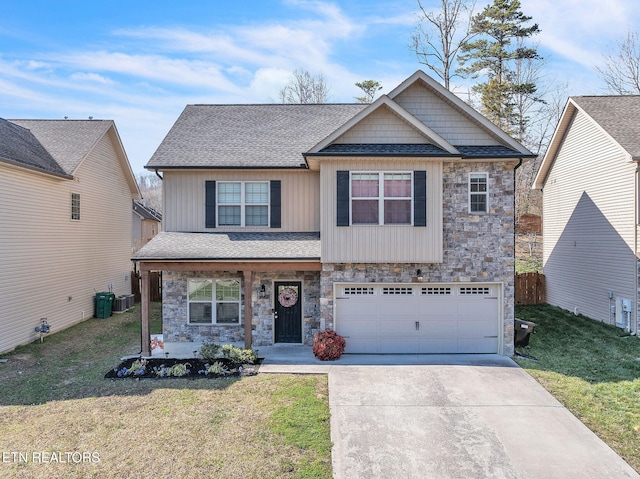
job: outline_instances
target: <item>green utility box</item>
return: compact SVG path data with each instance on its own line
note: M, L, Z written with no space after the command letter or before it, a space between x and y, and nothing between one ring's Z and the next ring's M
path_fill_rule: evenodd
M95 299L95 318L109 318L112 314L112 308L115 298L115 294L107 292L101 292L96 294Z

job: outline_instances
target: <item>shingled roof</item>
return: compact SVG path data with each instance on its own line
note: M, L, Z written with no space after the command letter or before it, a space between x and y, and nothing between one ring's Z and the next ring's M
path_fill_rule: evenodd
M180 260L184 261L223 260L268 260L272 261L293 260L300 260L311 261L320 259L320 234L316 232L301 233L293 232L249 232L203 233L161 232L135 254L132 259L139 261L161 261Z
M640 96L636 95L626 96L584 96L570 97L573 102L590 116L622 147L635 159L640 159Z
M41 144L64 172L68 175L72 175L80 163L104 134L113 124L113 120L22 120L8 120L12 123L28 129Z
M59 176L67 176L67 174L30 130L14 123L0 118L0 161L3 161L36 170Z
M307 151L367 106L366 104L260 104L256 105L188 105L180 116L145 167L149 169L194 168L299 168L305 161L302 154Z

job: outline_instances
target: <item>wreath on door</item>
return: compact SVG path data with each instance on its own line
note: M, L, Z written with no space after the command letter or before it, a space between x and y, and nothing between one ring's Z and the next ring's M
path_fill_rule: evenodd
M284 307L290 307L294 306L297 302L298 296L295 290L290 287L286 287L279 293L278 298L279 303Z

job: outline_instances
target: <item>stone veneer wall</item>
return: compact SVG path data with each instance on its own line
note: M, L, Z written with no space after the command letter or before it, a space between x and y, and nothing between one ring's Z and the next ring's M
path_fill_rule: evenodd
M382 264L324 264L321 276L321 294L320 298L322 325L333 329L333 283L338 282L416 282L416 269L421 269L424 277L423 282L502 282L504 299L502 311L504 322L503 334L504 340L503 355L513 355L513 328L515 296L514 270L515 266L514 233L514 162L490 163L462 163L444 162L443 170L443 263ZM468 176L469 172L489 172L489 213L480 215L468 213ZM403 245L389 245L391 249Z
M244 342L244 292L242 275L235 273L179 272L163 271L163 338L165 342L198 342L209 341L219 343ZM303 293L303 343L311 344L314 334L320 327L319 301L320 291L320 272L280 272L266 273L256 272L253 279L252 290L252 298L253 316L252 320L253 346L263 346L272 345L274 340L273 313L274 304L273 285L274 281L301 281ZM187 323L187 282L188 278L199 278L222 279L233 278L241 281L241 323L237 325L191 325ZM264 284L265 292L261 292Z

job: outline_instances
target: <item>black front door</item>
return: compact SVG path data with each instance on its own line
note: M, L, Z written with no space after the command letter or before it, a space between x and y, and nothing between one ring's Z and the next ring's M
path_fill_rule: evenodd
M274 309L275 331L275 343L302 343L302 310L301 305L302 299L301 282L291 281L293 282L275 282L275 305Z

